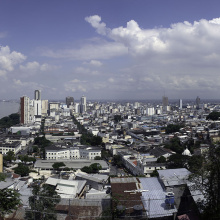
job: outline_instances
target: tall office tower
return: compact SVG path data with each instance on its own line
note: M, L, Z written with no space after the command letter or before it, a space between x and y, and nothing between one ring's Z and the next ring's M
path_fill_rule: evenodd
M139 102L135 102L134 104L134 108L139 108L140 107L140 103Z
M37 121L41 121L38 119L41 119L41 94L40 90L35 90L35 94L34 105L34 112L35 120Z
M179 102L179 109L182 109L182 99L180 99Z
M82 113L86 112L86 97L83 95L81 98L81 104L80 109L80 113Z
M150 116L154 115L155 114L155 110L154 107L147 107L146 112L147 115Z
M41 100L41 91L39 90L35 90L35 100Z
M79 113L80 111L79 112L80 108L79 110L80 106L79 108L79 103L75 103L74 106L75 113Z
M72 97L68 97L70 96L66 97L66 104L69 109L70 104L72 107L74 104L74 98Z
M29 123L30 111L29 107L30 99L29 97L25 96L24 96L20 98L20 123L23 124L27 124Z
M42 100L42 105L41 112L42 116L47 116L48 114L48 100Z
M169 106L168 105L168 97L164 96L162 98L162 103L163 107Z
M196 107L199 108L200 103L200 99L198 95L196 99Z

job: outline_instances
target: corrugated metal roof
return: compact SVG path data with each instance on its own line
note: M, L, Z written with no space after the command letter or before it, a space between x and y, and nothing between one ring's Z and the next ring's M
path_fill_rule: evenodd
M156 218L165 216L169 216L173 215L173 213L177 212L177 209L175 207L173 208L168 207L165 203L165 192L162 187L158 179L159 178L153 177L151 178L139 178L140 181L142 185L142 189L145 190L149 190L146 192L142 192L142 196L141 198L145 209L149 218Z
M137 178L133 177L129 177L127 178L113 178L109 179L112 180L109 182L114 183L131 183L135 182L138 183Z
M180 169L174 169L158 170L159 176L160 178L163 182L166 187L169 186L173 186L185 184L188 178L188 176L192 173L187 170L188 169L182 168L178 168Z

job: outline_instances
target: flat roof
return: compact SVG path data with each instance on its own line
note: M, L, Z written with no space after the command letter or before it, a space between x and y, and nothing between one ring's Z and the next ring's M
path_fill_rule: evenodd
M75 169L80 169L85 166L89 166L94 163L99 163L102 167L102 169L108 169L109 167L107 163L103 160L92 160L80 159L70 160L66 159L60 160L56 160L50 159L52 160L38 160L36 161L34 166L35 168L48 169L53 169L52 165L56 162L63 162L66 166L67 167Z
M145 209L149 218L157 218L167 216L171 216L178 210L174 207L168 207L165 203L165 196L166 192L163 189L157 177L152 177L150 178L139 178L140 182L141 182L142 190L148 190L147 192L142 191L142 196L141 198Z

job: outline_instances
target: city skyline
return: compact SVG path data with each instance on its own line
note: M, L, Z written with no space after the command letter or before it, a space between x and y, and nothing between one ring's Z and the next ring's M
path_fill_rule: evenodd
M63 99L69 95L78 101L84 93L88 100L96 99L129 100L142 100L161 99L164 93L171 99L195 99L197 95L203 99L217 99L219 95L220 80L218 75L220 53L218 49L220 33L220 15L218 11L220 1L190 1L178 2L174 0L159 1L149 1L141 0L134 2L130 0L114 1L87 0L77 1L46 1L28 2L24 0L12 1L2 0L0 4L0 70L1 85L0 89L1 99L17 99L25 94L32 94L32 90L41 90L44 99Z

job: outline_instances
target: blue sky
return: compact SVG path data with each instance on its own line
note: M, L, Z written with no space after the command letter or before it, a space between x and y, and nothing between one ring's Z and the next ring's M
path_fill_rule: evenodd
M220 82L220 2L216 0L207 1L203 0L186 1L173 0L58 0L0 0L0 99L17 99L24 94L33 97L34 89L41 89L43 99L63 99L67 96L72 96L77 99L84 95L91 99L159 99L165 94L170 98L190 98L195 99L197 95L201 98L219 98Z

